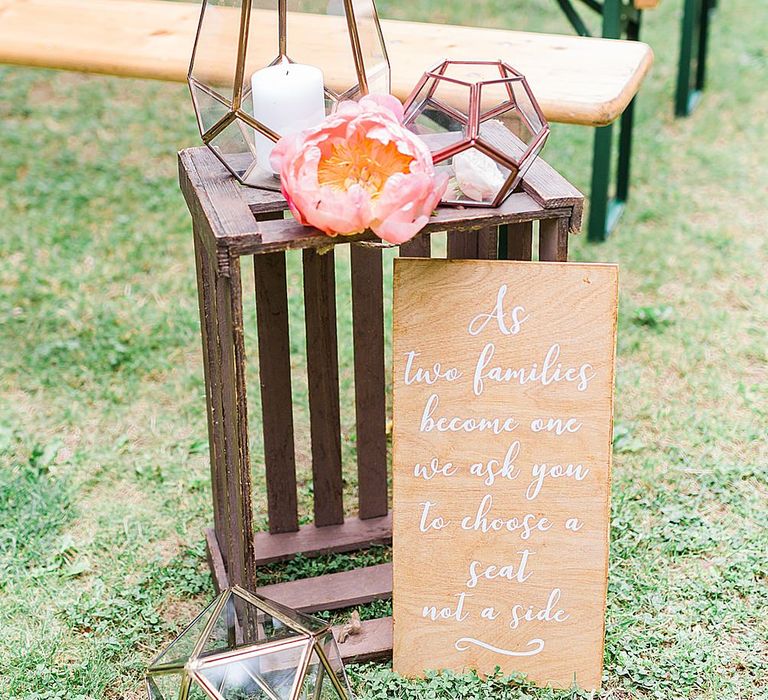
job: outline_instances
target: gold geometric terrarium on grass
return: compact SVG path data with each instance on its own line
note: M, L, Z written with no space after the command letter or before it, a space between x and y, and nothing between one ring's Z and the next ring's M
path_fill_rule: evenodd
M352 695L330 625L235 586L221 593L150 665L146 679L147 692L150 700L350 700Z
M549 133L549 127L523 75L502 61L449 61L444 61L425 73L405 104L405 125L429 145L437 171L449 173L449 185L441 203L455 206L498 207L519 183L543 147Z
M279 182L268 163L272 146L280 137L315 125L343 99L356 99L365 94L390 92L390 68L374 0L204 0L188 76L188 81L202 139L235 177L244 184L275 190L279 190Z

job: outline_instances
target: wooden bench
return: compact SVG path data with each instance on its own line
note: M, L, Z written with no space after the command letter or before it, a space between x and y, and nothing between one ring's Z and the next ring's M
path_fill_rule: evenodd
M700 100L705 84L710 21L718 0L683 0L683 8L680 39L680 49L675 98L675 116L688 116ZM602 3L597 3L592 0L579 0L589 9L598 12L603 18L602 37L638 39L643 11L656 9L662 0L606 0ZM591 32L573 5L573 0L557 0L558 4L575 30L582 36L591 36Z
M605 130L628 109L653 61L651 48L643 43L566 36L383 20L383 30L390 55L394 94L404 100L426 67L442 58L505 59L525 74L548 120L596 127L600 145L593 164L592 213L589 236L599 240L605 237L609 203L610 141L605 149ZM0 62L13 64L174 81L185 81L200 11L199 4L158 0L0 0ZM334 72L326 66L341 63L341 54L321 57L332 85ZM628 184L629 145L619 153ZM317 43L318 32L310 22L306 30L306 41ZM265 64L275 57L264 55Z
M688 116L700 99L705 83L710 18L717 0L684 0L682 19L679 62L675 98L675 116ZM588 9L600 14L602 21L602 36L606 38L639 41L643 12L657 8L661 0L558 0L558 4L580 37L591 37L591 32L574 6L574 2L580 2ZM623 208L629 195L630 169L633 123L633 104L630 104L621 116L615 194L612 199L603 198L592 203L588 228L590 238L601 239L610 231ZM612 149L613 130L609 127L596 130L594 149L594 163L609 162ZM592 191L605 191L608 186L609 168L596 166L593 170Z

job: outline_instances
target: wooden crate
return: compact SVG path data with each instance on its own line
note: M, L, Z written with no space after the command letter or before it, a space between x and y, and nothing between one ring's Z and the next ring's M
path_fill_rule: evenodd
M210 564L218 589L235 583L255 590L257 566L289 559L299 553L309 556L356 550L391 540L391 517L388 509L384 311L382 249L364 242L376 240L371 234L332 238L284 218L285 201L279 194L243 187L236 182L209 150L200 146L179 153L180 184L192 216L206 392L212 487L214 527L206 532ZM448 258L473 259L503 258L521 260L532 259L533 223L539 221L539 260L567 261L568 236L580 228L583 196L540 158L530 169L520 188L498 209L439 209L419 236L399 248L402 256L431 257L430 233L447 231ZM302 250L314 507L314 524L299 527L298 519L286 276L286 251ZM358 516L346 518L343 501L334 253L335 245L350 245L357 447ZM392 565L386 564L265 587L260 593L303 611L338 609L392 596ZM253 257L263 439L267 493L269 532L254 533L248 431L248 407L241 260L245 256ZM343 658L361 660L385 656L391 651L391 618L364 622L362 634L351 636L341 647Z

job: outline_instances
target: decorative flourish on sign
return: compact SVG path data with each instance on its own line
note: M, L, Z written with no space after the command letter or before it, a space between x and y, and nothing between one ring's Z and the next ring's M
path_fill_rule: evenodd
M533 656L544 650L544 641L541 639L533 639L528 642L526 646L534 645L535 648L525 651L515 651L503 649L477 639L470 637L463 637L457 640L454 645L457 650L462 652L470 649L471 645L475 645L496 653L508 656L520 657Z

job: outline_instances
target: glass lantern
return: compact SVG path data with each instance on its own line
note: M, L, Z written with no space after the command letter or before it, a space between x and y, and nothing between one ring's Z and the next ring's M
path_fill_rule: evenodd
M502 61L474 62L449 60L441 63L425 73L405 104L405 125L429 145L437 171L447 171L450 177L448 188L441 203L445 205L472 207L498 207L517 186L541 150L549 134L549 127L523 75Z
M236 586L221 593L150 665L146 679L146 687L149 700L349 700L353 697L330 624L300 613Z
M316 125L342 99L355 99L367 93L388 93L390 89L390 68L374 0L204 0L188 76L188 80L200 132L204 142L241 183L273 190L279 190L279 181L268 162L272 147L280 137Z

